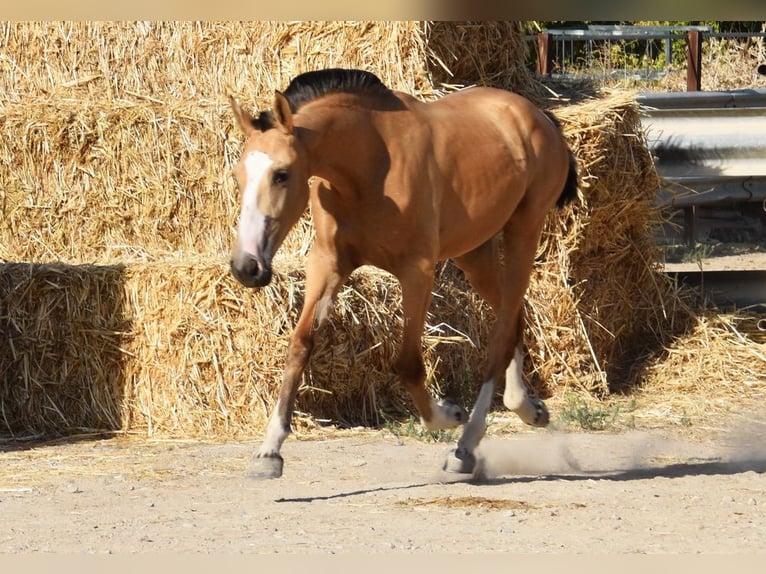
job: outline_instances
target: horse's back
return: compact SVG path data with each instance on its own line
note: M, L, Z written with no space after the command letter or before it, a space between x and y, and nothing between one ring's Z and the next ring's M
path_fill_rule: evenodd
M475 240L484 240L483 233L489 237L505 224L522 201L536 214L545 213L553 206L564 188L569 163L569 151L558 126L541 110L523 96L505 90L486 87L475 87L453 93L426 104L406 95L402 100L413 116L410 137L406 138L408 151L419 145L428 148L432 164L428 170L416 165L413 179L429 172L431 191L439 195L441 230L441 257L452 257L473 247L473 242L455 230L470 227L474 230Z
M428 125L428 132L435 159L447 170L475 171L474 166L482 166L501 186L507 179L503 174L516 180L520 178L533 179L544 176L559 167L565 171L568 164L568 147L558 126L551 118L528 99L516 93L501 89L488 87L476 87L455 92L433 102L408 105L420 121Z
M433 114L448 113L453 114L458 113L474 121L479 121L483 119L491 121L513 117L524 123L524 127L529 127L541 121L544 115L539 108L522 95L504 89L488 87L473 87L451 93L426 105L428 112Z
M488 87L474 87L452 93L432 102L423 102L404 94L396 94L412 114L412 129L428 134L429 141L423 144L433 146L433 153L448 166L453 166L458 156L462 163L470 162L474 156L479 163L502 162L510 157L518 159L528 155L545 155L549 161L559 156L562 162L566 161L566 146L558 126L541 110L525 97L510 91Z

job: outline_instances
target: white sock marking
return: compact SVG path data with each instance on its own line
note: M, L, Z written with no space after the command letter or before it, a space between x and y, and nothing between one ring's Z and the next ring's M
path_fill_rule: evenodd
M289 433L285 431L286 426L279 416L279 402L277 402L267 427L265 436L259 451L260 455L271 455L279 453L282 445Z
M506 372L503 400L504 405L510 410L515 411L527 400L527 391L523 381L523 368L524 354L520 347L517 347L515 351L514 356Z
M484 436L486 429L486 417L490 409L495 387L491 379L483 383L475 404L468 421L458 442L458 447L473 452L476 447Z
M421 423L427 430L440 430L454 428L460 424L447 410L444 406L439 404L434 398L430 399L432 415L431 421L428 422L421 418Z

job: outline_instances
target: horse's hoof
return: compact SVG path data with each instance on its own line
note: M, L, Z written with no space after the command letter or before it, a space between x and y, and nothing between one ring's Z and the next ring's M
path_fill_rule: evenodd
M281 477L283 469L283 460L282 456L278 454L264 456L256 456L253 460L247 472L247 476L252 479L261 480Z
M469 416L465 409L448 399L445 399L437 403L432 401L432 417L428 421L421 417L421 424L427 429L432 431L456 428L460 425L467 423Z
M452 422L452 426L458 426L467 423L469 416L467 411L461 406L448 399L444 399L439 404L440 408L444 414L448 421Z
M539 399L530 399L530 401L535 410L535 416L530 425L536 427L546 427L549 423L550 417L548 409L544 402Z
M443 467L446 472L461 474L473 474L477 461L475 455L471 452L463 448L458 448L451 451L448 455Z

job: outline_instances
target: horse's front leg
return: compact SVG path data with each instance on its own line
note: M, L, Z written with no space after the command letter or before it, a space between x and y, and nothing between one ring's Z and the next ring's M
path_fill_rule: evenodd
M313 350L315 334L326 321L336 293L349 274L339 272L333 258L313 251L309 254L306 273L306 296L301 314L289 343L285 369L277 402L269 421L264 439L251 464L248 474L251 478L263 479L281 477L283 468L283 459L280 452L283 443L291 431L291 421L300 380Z

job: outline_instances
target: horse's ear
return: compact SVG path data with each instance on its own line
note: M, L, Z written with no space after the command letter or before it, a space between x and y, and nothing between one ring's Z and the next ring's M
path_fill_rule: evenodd
M273 112L278 125L286 134L291 134L293 130L293 115L286 97L280 92L275 90L275 94Z
M252 115L241 107L240 105L234 97L230 95L229 98L234 116L239 126L246 135L253 131L254 127L254 123Z

